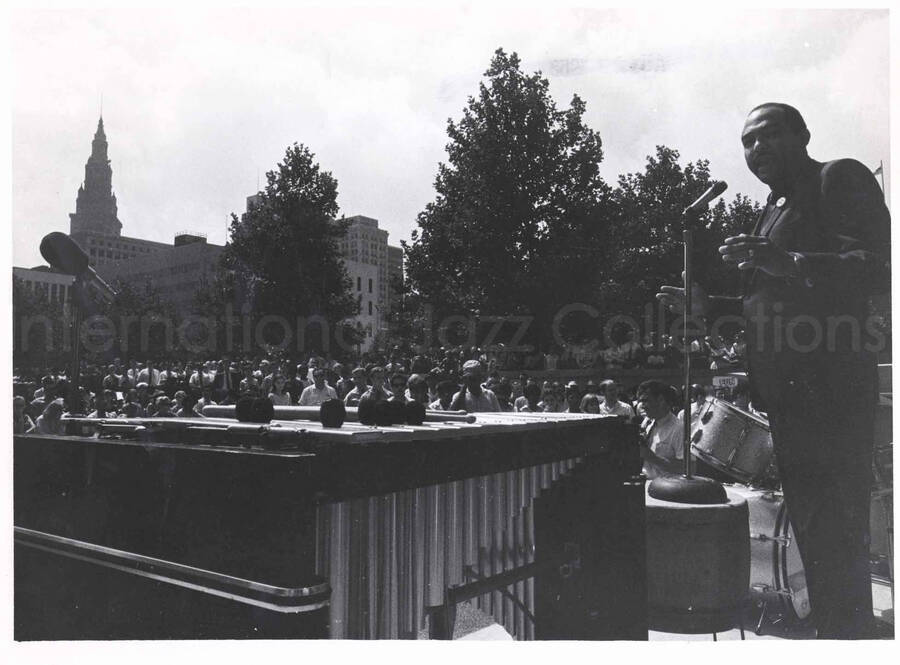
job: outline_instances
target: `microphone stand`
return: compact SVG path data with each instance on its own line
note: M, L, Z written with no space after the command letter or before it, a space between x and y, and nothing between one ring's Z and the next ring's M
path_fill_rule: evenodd
M690 446L691 442L691 409L692 405L691 392L692 381L691 370L691 341L689 332L689 325L692 313L692 272L693 232L690 226L691 219L686 211L684 217L685 222L683 231L684 259L685 304L683 318L684 343L683 347L684 383L683 406L684 410L683 429L683 451L684 477L688 480L692 479Z
M693 232L691 225L696 219L697 210L692 206L685 209L682 214L683 224L684 262L684 306L683 321L684 345L683 349L684 369L684 411L683 434L683 455L684 473L680 476L661 476L654 479L648 486L648 493L652 498L679 503L700 504L714 504L727 502L727 495L723 486L715 480L701 476L693 477L691 469L691 360L690 356L691 338L689 327L692 317L692 281Z

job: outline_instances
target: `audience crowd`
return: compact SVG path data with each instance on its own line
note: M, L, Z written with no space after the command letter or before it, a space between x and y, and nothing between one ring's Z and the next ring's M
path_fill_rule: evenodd
M642 414L637 392L641 370L678 368L682 355L669 338L659 344L649 335L643 345L630 337L618 346L594 355L591 364L611 370L634 370L628 387L612 381L539 380L523 372L517 375L511 365L524 365L558 378L566 369L581 368L577 352L560 353L556 348L515 363L510 361L517 355L505 353L502 344L488 350L460 347L435 349L429 354L411 355L396 347L386 356L367 354L345 362L314 355L303 361L282 357L228 358L191 362L116 359L107 366L88 364L82 368L80 391L70 391L68 378L58 370L31 372L17 370L14 380L14 432L62 433L62 417L67 413L109 418L164 417L201 417L203 406L233 404L241 397L267 397L276 405L317 406L329 399L339 399L354 407L364 398L414 400L433 410L588 413L631 417ZM741 369L742 341L739 335L728 348L715 346L709 339L693 343L691 352L697 361L723 373ZM667 400L675 413L680 403L679 390L672 386Z

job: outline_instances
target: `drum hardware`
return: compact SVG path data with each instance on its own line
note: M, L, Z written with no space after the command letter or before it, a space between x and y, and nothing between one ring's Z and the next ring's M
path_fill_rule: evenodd
M771 536L761 533L750 532L750 539L762 542L773 542L785 547L789 547L791 544L791 538L788 536Z
M563 554L549 558L542 562L531 563L487 577L482 576L469 565L464 568L466 578L475 580L459 585L447 587L444 591L444 602L440 605L426 607L425 612L429 619L429 639L452 640L456 616L456 607L459 603L471 600L490 592L498 592L517 607L529 622L534 623L535 619L533 614L523 602L506 588L544 573L556 570L562 579L567 579L581 568L580 549L576 543L564 543Z
M727 466L732 466L735 457L738 449L734 448L730 453L727 459ZM745 438L743 431L738 439L740 445L742 444Z
M761 629L765 618L776 607L782 617L792 622L805 620L810 614L805 576L802 561L796 547L791 547L794 537L782 494L769 490L761 490L742 485L730 485L729 489L746 497L749 511L751 551L751 578L750 591L758 599L763 610L757 629L757 635Z
M512 602L523 612L526 619L534 624L535 619L533 614L525 604L505 587L496 589L506 598ZM467 580L476 581L483 581L485 578L471 566L465 566L464 571Z
M777 589L765 583L755 583L750 586L752 591L761 594L772 594L789 599L794 595L791 591L782 589ZM763 603L767 603L769 601L762 601Z

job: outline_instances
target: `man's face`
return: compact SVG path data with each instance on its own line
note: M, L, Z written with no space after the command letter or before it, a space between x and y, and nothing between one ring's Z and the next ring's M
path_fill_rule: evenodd
M639 397L639 404L644 411L647 417L655 420L664 416L668 411L668 405L662 395L653 395L648 392L644 392Z
M325 381L325 374L324 370L315 370L313 374L313 378L316 388L320 390L324 387Z
M781 109L774 107L764 107L748 115L741 136L745 159L749 169L760 180L772 188L787 184L787 180L804 158L809 137L807 132L795 133L785 122L784 113Z
M392 379L390 383L390 387L392 392L396 395L405 393L406 387L406 381L403 379Z
M606 387L604 392L606 400L610 403L614 403L618 401L618 389L615 385Z
M353 374L353 379L355 387L363 390L367 387L365 373L363 372L357 372Z
M463 375L463 380L470 389L474 389L481 386L482 381L482 377L481 373L477 370L467 370L464 376Z

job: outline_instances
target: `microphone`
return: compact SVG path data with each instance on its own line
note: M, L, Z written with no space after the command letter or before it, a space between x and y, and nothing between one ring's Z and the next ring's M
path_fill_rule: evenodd
M88 256L80 246L69 236L60 232L52 232L43 238L40 245L40 251L44 259L53 267L64 273L72 275L96 292L109 303L118 295L94 270L90 265Z
M698 214L706 210L710 202L722 194L726 190L728 186L725 181L717 181L712 184L696 201L683 210L682 215Z

